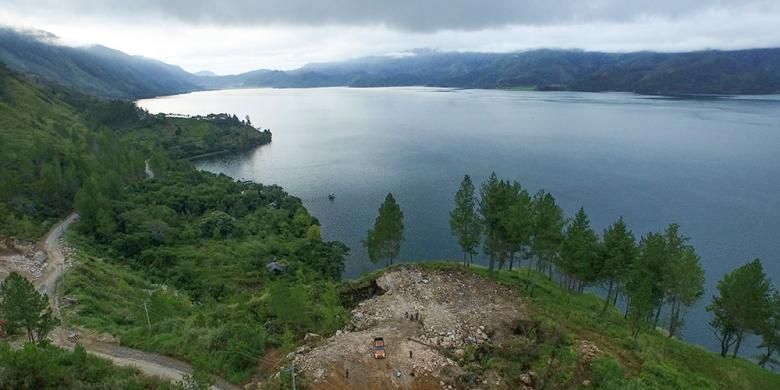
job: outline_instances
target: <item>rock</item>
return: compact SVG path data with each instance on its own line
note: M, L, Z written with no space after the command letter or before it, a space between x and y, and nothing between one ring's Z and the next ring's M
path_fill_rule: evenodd
M309 343L314 343L322 340L322 337L319 335L315 333L307 333L304 338L304 342Z
M586 387L591 385L591 381L587 379L585 379L584 381L583 379L582 385Z
M34 261L38 263L42 263L46 262L47 258L48 257L46 253L42 251L36 251L34 255Z
M462 349L456 349L454 352L455 356L458 358L463 358L465 355L465 351Z
M341 336L344 332L341 330L337 330L335 334L337 336Z
M530 373L524 373L519 376L520 381L525 385L531 387L535 384L533 378Z

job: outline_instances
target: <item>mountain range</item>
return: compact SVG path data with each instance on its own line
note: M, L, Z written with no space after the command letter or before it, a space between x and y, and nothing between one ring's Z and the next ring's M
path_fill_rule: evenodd
M294 70L286 71L262 69L235 75L218 76L208 71L190 73L177 66L140 56L134 56L102 46L73 47L60 44L54 35L39 31L22 31L0 28L0 60L14 70L31 73L90 94L108 98L132 99L212 89L259 87L313 87L346 86L355 87L428 86L458 88L517 88L543 90L614 91L667 95L690 94L780 94L780 48L727 51L710 50L680 53L637 52L629 53L614 53L545 49L508 53L441 52L428 49L412 50L402 56L373 56L335 62L309 64Z

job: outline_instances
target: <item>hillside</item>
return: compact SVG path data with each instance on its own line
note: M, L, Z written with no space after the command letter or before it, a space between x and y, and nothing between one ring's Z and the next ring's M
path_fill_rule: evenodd
M604 302L595 295L572 292L536 272L525 269L492 272L480 267L464 267L455 263L438 262L392 267L345 285L345 296L362 295L362 300L351 304L351 322L331 338L311 344L292 356L311 389L350 388L376 388L387 381L414 389L444 388L518 389L771 389L780 387L780 377L746 360L721 357L700 347L682 342L655 331L642 332L637 338L631 336L627 321L616 311L600 312ZM387 362L366 358L360 351L360 342L353 348L353 339L365 339L385 334L389 356ZM419 319L411 321L403 317L407 311L419 314ZM351 373L345 379L345 367ZM412 359L406 354L413 349ZM401 368L401 377L394 375Z
M243 149L271 142L270 130L261 131L231 115L223 114L186 118L151 115L124 101L102 101L28 78L1 67L0 136L3 141L0 210L3 251L0 255L0 275L34 266L50 269L47 258L34 259L36 250L22 251L13 247L19 238L35 240L57 219L75 209L80 220L71 231L65 264L75 267L66 275L63 290L69 302L65 318L66 334L81 340L118 340L123 344L181 359L208 373L222 375L238 384L254 375L256 360L264 351L295 344L307 332L327 332L341 323L342 309L338 306L337 283L348 250L342 243L322 241L318 221L304 209L301 202L276 186L237 182L227 177L197 171L185 159L202 154ZM0 371L0 387L12 386L25 378L39 384L34 388L52 388L87 386L165 388L168 384L142 378L134 371L113 371L105 362L96 360L101 371L71 372L71 359L85 359L52 347L47 359L36 357L47 350L31 345L21 353L6 349L4 340L17 345L17 334L0 336L0 362L30 359ZM142 306L149 308L149 318L136 316ZM280 275L266 266L274 262L284 275ZM31 369L48 366L52 372ZM144 174L147 162L152 174Z
M61 218L71 210L77 194L86 182L96 178L115 192L117 187L141 180L144 176L144 160L160 161L162 154L168 153L176 159L223 151L240 150L271 142L270 130L262 132L230 115L199 118L169 118L159 115L149 115L128 102L116 101L101 101L46 82L37 81L12 72L0 63L0 142L3 146L0 162L0 234L33 239L43 234L54 220Z
M81 92L107 98L122 99L134 99L181 93L202 89L195 81L198 77L187 72L178 67L145 57L133 56L102 46L73 47L59 44L56 36L40 31L20 31L8 28L0 28L0 61L15 71L35 74Z
M397 57L370 57L331 63L310 64L291 71L260 71L222 78L225 85L249 87L305 87L338 86L369 87L418 85L459 88L498 88L531 87L542 90L603 91L620 91L650 94L768 94L780 92L780 49L756 49L735 51L704 51L684 53L607 53L566 50L537 50L514 53L452 53L423 50L413 51L411 56Z

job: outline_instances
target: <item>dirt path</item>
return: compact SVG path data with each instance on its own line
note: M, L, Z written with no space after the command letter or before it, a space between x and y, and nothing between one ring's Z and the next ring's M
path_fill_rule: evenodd
M90 336L78 331L60 326L52 331L49 336L52 343L64 348L72 349L78 341L87 351L95 355L111 360L115 365L136 367L146 375L159 377L173 381L180 381L184 375L192 373L193 369L189 364L164 356L123 347L113 343L101 341L101 337ZM56 292L57 283L66 270L65 257L62 252L60 240L65 231L77 220L78 215L74 212L52 228L40 244L48 255L47 265L42 276L35 284L38 291L47 294L54 312L59 317L59 307ZM240 389L221 378L216 378L216 383L215 387L219 389Z

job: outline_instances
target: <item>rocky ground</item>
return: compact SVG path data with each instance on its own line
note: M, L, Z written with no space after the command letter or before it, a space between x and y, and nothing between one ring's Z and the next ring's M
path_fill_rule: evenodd
M18 272L35 282L39 281L43 276L46 270L48 257L44 249L35 244L5 239L0 247L0 280L2 280L12 271Z
M453 270L426 270L419 267L402 267L385 273L377 279L377 284L384 293L362 302L352 312L352 320L347 327L326 340L320 340L315 336L309 337L310 343L287 357L294 361L296 369L308 382L313 389L347 388L352 389L440 389L459 388L457 379L464 371L457 362L469 344L499 343L511 336L518 323L526 319L526 311L522 300L514 291L468 272ZM374 359L371 349L374 337L383 337L386 344L387 359Z

